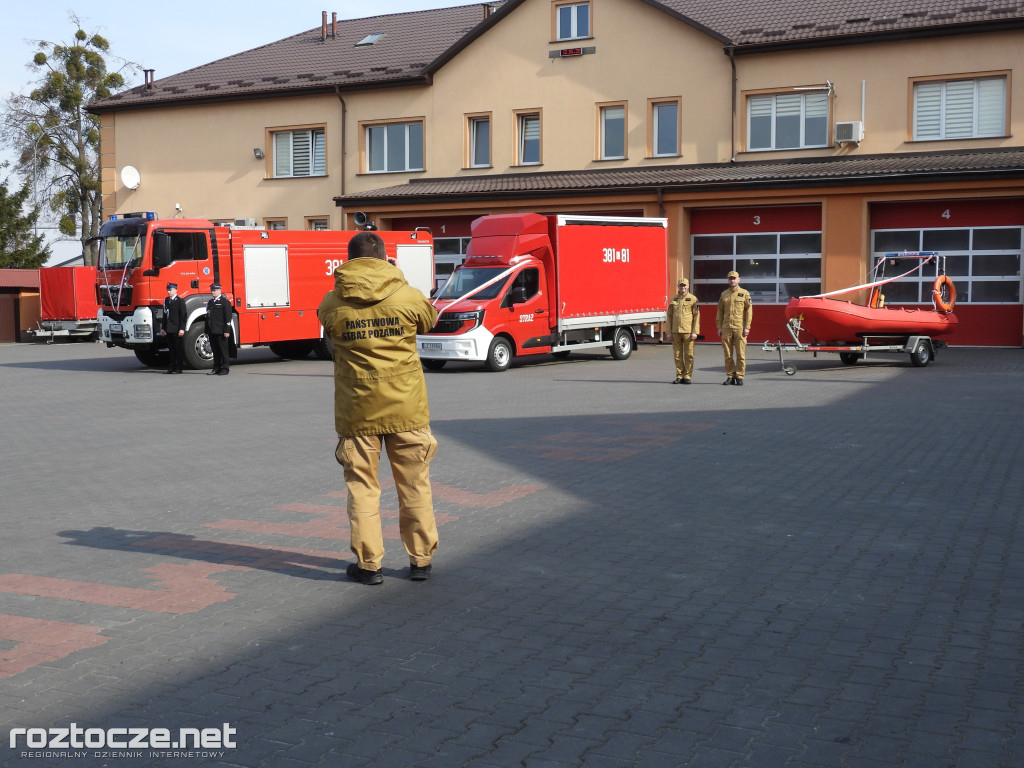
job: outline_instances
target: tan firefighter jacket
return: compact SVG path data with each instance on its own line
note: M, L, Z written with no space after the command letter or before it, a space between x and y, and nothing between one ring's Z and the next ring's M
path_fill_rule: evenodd
M724 330L745 330L751 327L753 310L751 296L745 289L737 288L736 290L726 289L719 298L717 311L716 322L718 328Z
M369 257L349 260L335 270L335 289L325 295L318 310L318 317L334 347L335 413L336 429L339 437L395 433L426 427L430 421L426 383L416 347L416 335L428 332L436 322L437 312L420 290L410 287L399 269L385 261Z
M698 302L693 294L688 293L685 297L677 295L672 298L667 307L667 320L666 329L669 333L687 335L700 333L700 316Z

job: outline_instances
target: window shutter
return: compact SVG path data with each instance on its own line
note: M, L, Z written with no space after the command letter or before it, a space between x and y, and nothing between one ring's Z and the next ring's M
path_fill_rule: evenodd
M1004 77L983 79L978 81L978 125L977 136L1001 136L1005 134L1005 91L1006 81Z
M311 165L311 131L296 131L292 133L292 176L309 176Z
M941 112L943 83L917 83L914 89L915 106L914 111L914 140L941 139Z

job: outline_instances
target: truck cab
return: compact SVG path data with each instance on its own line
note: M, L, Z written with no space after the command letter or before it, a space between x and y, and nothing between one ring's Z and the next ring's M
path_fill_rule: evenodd
M606 347L617 360L629 357L638 337L665 319L664 305L667 301L667 223L664 219L552 216L531 213L484 216L473 222L466 259L433 296L440 317L429 333L417 337L418 351L426 369L438 370L452 360L484 362L491 371L507 370L513 357L546 354L565 357L575 350Z
M100 340L108 344L133 350L140 361L147 365L160 365L166 352L159 338L163 323L163 302L168 282L177 283L185 300L190 323L205 312L209 283L224 282L229 300L230 261L219 259L214 226L206 219L184 219L158 220L153 213L112 217L101 226L97 272L97 300L99 307Z

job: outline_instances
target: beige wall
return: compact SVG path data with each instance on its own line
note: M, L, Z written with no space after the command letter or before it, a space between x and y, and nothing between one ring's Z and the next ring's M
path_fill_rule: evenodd
M341 152L341 104L334 95L160 109L133 110L115 113L111 132L109 114L104 121L104 194L114 191L117 212L154 211L166 218L175 214L174 203L180 203L184 216L206 218L287 218L289 229L303 229L306 217L330 217L334 229L341 225L332 197L340 193L342 177L338 162ZM271 148L266 130L275 127L325 125L328 174L324 177L271 179ZM129 164L139 170L142 181L136 190L127 189L120 180L121 170ZM252 149L259 147L265 152L265 160L257 160ZM104 213L111 213L108 197L104 200Z
M1010 73L1007 94L1012 120L1009 135L1001 138L918 142L910 141L912 128L911 83L914 78L938 76L959 77L1010 69L1020 61L1021 32L1010 32L941 37L876 44L839 46L784 53L762 54L737 57L737 76L740 95L736 135L745 136L743 94L748 91L822 84L830 80L834 86L831 121L860 121L862 112L862 89L866 96L864 106L865 138L858 148L851 144L844 147L782 152L738 152L738 159L747 160L862 154L873 154L1019 146L1019 137L1024 130L1024 120L1021 116L1024 103L1024 72Z
M551 0L524 2L437 72L433 85L344 93L346 116L342 142L342 103L334 94L186 107L118 111L103 116L104 213L152 210L169 217L180 202L184 215L213 218L287 218L289 228L302 229L309 217L327 217L333 229L345 225L333 197L396 185L420 178L726 162L732 155L732 70L720 43L638 0L595 0L592 38L570 44L551 42ZM1019 31L737 57L736 152L742 161L1013 145L1015 138L909 143L909 78L1006 70L1019 60ZM836 86L830 122L861 119L861 81L866 82L866 136L863 144L793 152L741 152L745 125L742 95L747 91L821 84L827 80ZM360 121L423 118L425 127L425 171L414 173L362 173ZM320 124L326 127L327 177L272 179L269 128ZM681 97L681 157L648 158L648 99ZM596 161L599 102L627 103L628 155L626 160ZM543 163L539 166L515 166L515 110L542 110ZM492 113L492 168L466 170L466 113ZM568 45L595 46L596 54L562 59L549 59L548 52ZM135 191L125 188L118 177L126 165L136 166L143 181ZM1010 76L1010 106L1024 104L1024 78ZM1024 132L1024 120L1016 116L1010 134ZM443 213L455 207L440 205L416 209ZM264 149L267 160L255 160L253 147ZM634 208L638 199L625 195L621 203Z

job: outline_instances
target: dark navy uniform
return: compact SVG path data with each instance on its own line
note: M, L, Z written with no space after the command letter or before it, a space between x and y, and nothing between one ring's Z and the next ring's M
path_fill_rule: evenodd
M181 373L185 359L183 334L186 329L187 315L184 299L176 294L164 299L164 331L166 336L170 358L168 368L168 373Z
M211 374L227 375L230 366L229 352L232 312L231 302L223 294L219 294L210 300L207 305L206 324L206 331L210 341L213 354L213 368ZM211 290L219 290L220 286L211 286Z

